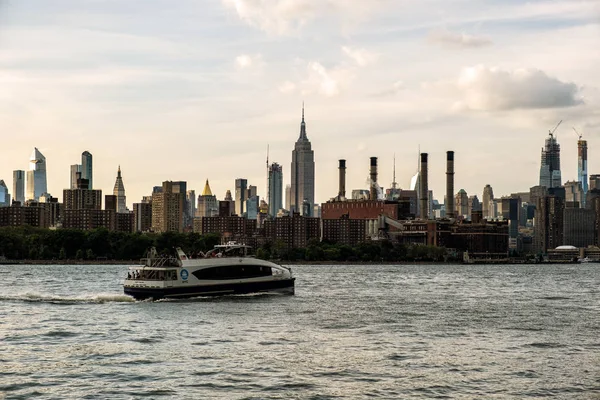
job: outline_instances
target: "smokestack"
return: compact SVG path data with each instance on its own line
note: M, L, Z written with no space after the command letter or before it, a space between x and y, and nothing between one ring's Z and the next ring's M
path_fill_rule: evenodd
M428 219L428 184L428 153L421 153L420 179L420 219Z
M447 155L446 188L446 218L455 218L454 207L454 151L447 151Z
M378 174L377 169L377 157L370 157L370 200L377 200L378 196L378 192L377 177Z
M346 169L346 160L340 158L339 163L339 186L338 199L341 200L345 198L346 191L345 187Z

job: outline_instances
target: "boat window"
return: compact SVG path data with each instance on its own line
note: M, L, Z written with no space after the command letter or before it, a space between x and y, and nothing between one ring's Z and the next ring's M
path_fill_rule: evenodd
M177 280L177 270L162 270L142 269L130 270L127 275L128 279L137 280L153 280L158 281L173 280Z
M233 265L229 266L224 266L207 268L193 272L193 275L200 280L219 280L242 279L260 277L272 275L271 267L252 265Z

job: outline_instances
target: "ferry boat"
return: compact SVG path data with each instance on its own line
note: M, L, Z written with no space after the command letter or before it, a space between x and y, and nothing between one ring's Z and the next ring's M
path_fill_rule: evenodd
M142 265L129 267L127 277L124 283L124 293L138 300L172 298L177 299L201 296L209 296L266 292L273 292L287 294L294 294L294 278L290 269L268 261L258 259L249 255L249 246L229 242L224 245L219 245L205 254L201 254L196 258L187 256L180 247L176 249L176 256L158 256L155 248L151 248L147 258L142 259Z

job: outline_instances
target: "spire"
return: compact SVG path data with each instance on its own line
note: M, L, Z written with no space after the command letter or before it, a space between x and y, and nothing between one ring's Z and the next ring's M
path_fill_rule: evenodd
M299 140L308 140L306 133L306 128L304 116L304 103L303 101L302 108L302 117L300 135Z
M202 196L211 196L213 195L209 185L209 182L207 178L204 189L202 193Z
M121 173L120 164L118 167L118 177L121 177Z

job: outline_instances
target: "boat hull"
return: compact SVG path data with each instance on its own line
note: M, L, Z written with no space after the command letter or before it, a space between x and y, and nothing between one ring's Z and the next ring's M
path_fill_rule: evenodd
M223 284L207 285L199 285L158 288L124 287L124 293L133 297L137 300L153 299L157 300L165 298L180 299L202 296L219 296L231 294L242 294L270 292L294 295L294 278L256 282L240 282Z

